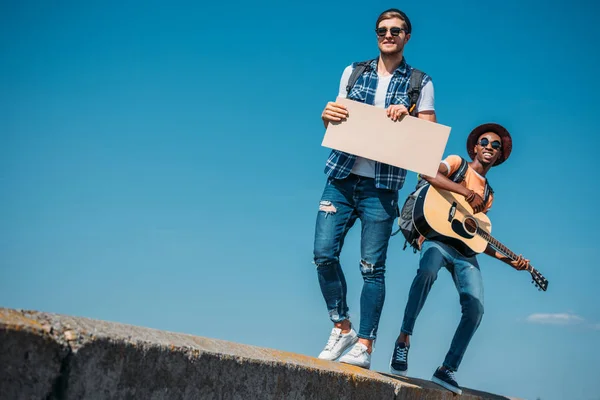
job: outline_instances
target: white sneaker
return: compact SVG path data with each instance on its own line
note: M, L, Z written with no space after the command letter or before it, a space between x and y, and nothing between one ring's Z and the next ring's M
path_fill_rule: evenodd
M356 343L358 339L356 332L351 328L350 332L343 334L340 328L333 328L327 343L325 347L318 357L320 359L334 361L338 359L344 351Z
M339 360L341 363L345 363L353 365L367 369L370 369L371 359L371 354L368 353L367 348L368 347L358 341L351 350L351 351L346 354Z

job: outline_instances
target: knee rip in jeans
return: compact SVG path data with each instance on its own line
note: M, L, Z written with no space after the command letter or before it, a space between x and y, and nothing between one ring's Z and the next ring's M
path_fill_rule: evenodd
M363 277L367 277L380 278L384 276L385 270L385 264L382 265L372 264L369 262L364 260L360 260L360 271Z
M313 263L317 268L326 269L331 268L334 264L335 266L336 261L331 261L319 262L313 261Z
M375 265L367 262L368 261L362 260L360 262L360 268L362 273L365 274L373 273Z
M331 201L323 200L321 200L319 206L319 211L320 211L324 212L328 217L328 215L336 213L337 211L336 207L333 205Z

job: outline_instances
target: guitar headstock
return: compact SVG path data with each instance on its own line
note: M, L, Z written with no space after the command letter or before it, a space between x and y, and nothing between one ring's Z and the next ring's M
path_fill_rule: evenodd
M532 277L532 283L541 291L546 291L548 286L548 280L538 271L534 268L530 267L529 271Z

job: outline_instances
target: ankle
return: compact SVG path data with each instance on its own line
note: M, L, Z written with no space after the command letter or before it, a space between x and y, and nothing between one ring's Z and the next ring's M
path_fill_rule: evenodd
M359 337L358 342L366 346L367 347L367 351L370 355L372 353L373 349L373 340L360 338Z
M346 334L350 332L351 330L351 324L349 320L345 320L338 322L334 323L334 326L337 328L341 329L341 333L344 334Z
M410 336L403 332L398 336L397 341L397 343L404 343L407 345L405 346L410 346Z

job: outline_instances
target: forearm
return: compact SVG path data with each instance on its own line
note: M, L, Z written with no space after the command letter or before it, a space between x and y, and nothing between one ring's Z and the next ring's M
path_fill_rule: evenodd
M502 260L502 255L495 250L492 246L488 244L484 252L486 254L492 257Z
M417 116L418 118L426 120L432 122L437 122L435 111L424 111L417 114Z
M512 260L504 255L504 254L497 252L492 246L488 244L484 252L486 254L494 258L507 264L512 266L511 262Z
M448 178L442 173L438 171L435 177L423 176L423 179L427 180L431 185L437 189L445 190L456 193L462 195L466 197L470 195L471 191L465 187L459 184L454 182Z

